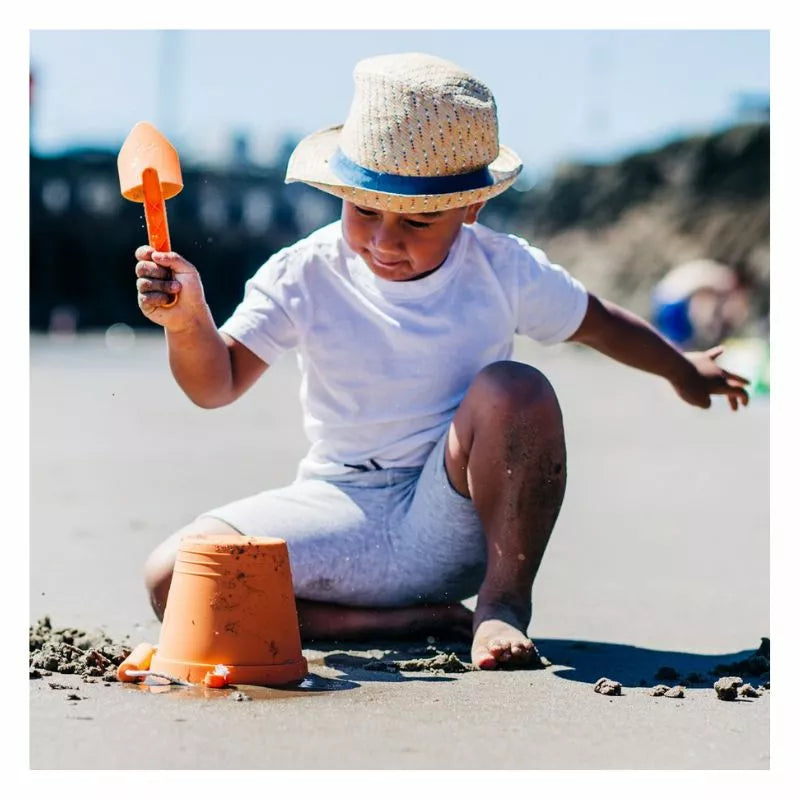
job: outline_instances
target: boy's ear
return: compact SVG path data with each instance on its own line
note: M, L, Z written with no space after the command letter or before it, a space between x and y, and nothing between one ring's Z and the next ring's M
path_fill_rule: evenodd
M468 206L467 207L464 223L467 224L472 224L477 221L478 216L480 212L485 205L486 201L475 203Z

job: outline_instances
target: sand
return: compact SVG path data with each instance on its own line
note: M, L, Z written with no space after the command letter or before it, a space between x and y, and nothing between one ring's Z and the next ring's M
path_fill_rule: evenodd
M211 413L190 406L168 375L162 335L138 336L133 350L108 350L101 335L60 343L34 336L31 366L31 615L30 764L35 769L497 769L765 769L769 767L769 642L769 602L768 405L757 401L735 416L719 405L706 412L684 406L665 383L617 366L581 348L522 346L516 357L542 366L560 396L567 430L569 480L564 506L534 589L534 621L531 631L545 664L539 669L488 672L469 669L468 644L444 641L329 643L303 648L312 673L306 683L291 690L238 686L221 689L129 685L103 680L125 649L159 637L141 580L142 563L154 545L206 508L292 479L296 463L305 448L296 401L297 373L291 360L280 361L237 405ZM723 677L739 677L758 694L720 703L713 684ZM592 691L600 677L620 683L621 695L603 695ZM684 697L651 696L656 685L682 688ZM51 617L48 636L38 620ZM119 738L133 724L138 735ZM216 747L206 746L213 727Z
M734 701L739 697L738 689L744 685L741 677L735 676L727 676L721 678L714 683L714 689L719 699L726 701Z
M600 677L595 683L593 688L596 693L605 695L620 696L622 693L622 688L620 683L606 677Z
M80 675L85 682L99 677L108 682L117 681L116 669L131 652L131 648L126 642L116 642L102 631L92 633L74 628L53 628L50 617L46 615L30 627L29 634L30 656L29 660L30 678L34 679L54 673Z

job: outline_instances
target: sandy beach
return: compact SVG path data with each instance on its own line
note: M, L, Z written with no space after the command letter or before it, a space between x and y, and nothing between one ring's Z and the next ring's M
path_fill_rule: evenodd
M369 665L424 654L429 647L467 655L463 643L423 641L305 648L313 678L303 690L244 688L247 701L232 702L230 692L83 682L78 676L57 674L30 681L30 768L35 769L618 769L761 770L770 768L770 693L726 703L718 699L708 677L717 665L742 660L769 635L769 403L760 397L734 415L721 400L706 412L685 405L664 381L625 368L575 345L543 348L520 339L515 358L543 369L561 399L567 434L569 478L565 503L534 588L533 639L552 666L537 671L448 673L388 672ZM157 543L205 509L290 480L306 447L297 400L298 374L293 358L280 360L238 404L212 412L193 407L170 377L160 331L107 341L101 333L63 340L31 336L31 396L30 623L48 614L54 626L104 630L117 639L157 642L159 627L147 602L141 575L144 558ZM647 691L659 682L686 686L684 698L652 697ZM620 682L623 694L609 697L592 691L600 676ZM676 680L655 679L662 667L674 668ZM682 682L692 672L706 677L694 686ZM121 727L147 735L118 736Z

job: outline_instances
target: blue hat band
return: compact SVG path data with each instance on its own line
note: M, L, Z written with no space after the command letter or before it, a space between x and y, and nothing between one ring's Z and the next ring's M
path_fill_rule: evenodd
M486 188L495 184L494 178L487 166L471 172L456 175L438 176L403 176L375 171L358 165L337 148L328 165L338 178L347 184L356 188L384 193L413 196L418 195L441 195Z

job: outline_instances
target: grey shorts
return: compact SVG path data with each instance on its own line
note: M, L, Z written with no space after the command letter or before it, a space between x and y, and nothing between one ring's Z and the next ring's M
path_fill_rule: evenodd
M287 487L265 491L206 512L200 516L218 518L245 535L277 537L287 542L295 591L297 598L359 606L401 606L429 602L455 602L476 594L485 573L486 549L483 530L472 502L455 491L449 481L444 464L446 433L433 449L423 467L382 469L351 473L333 478L299 480Z

